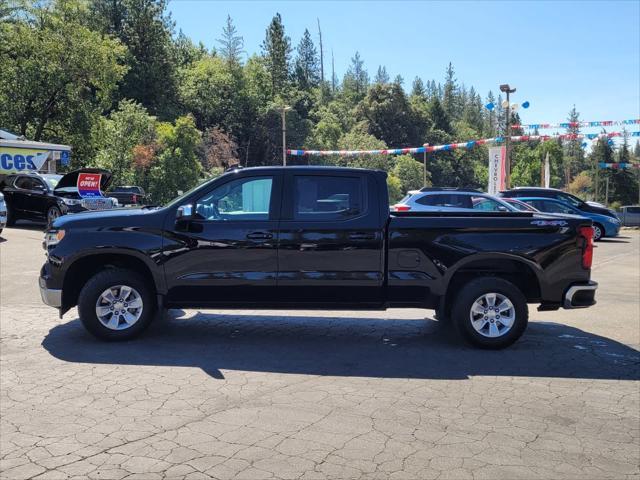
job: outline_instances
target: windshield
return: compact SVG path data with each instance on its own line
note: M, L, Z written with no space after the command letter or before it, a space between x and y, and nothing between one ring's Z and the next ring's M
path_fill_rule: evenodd
M562 193L558 195L559 199L566 202L575 207L578 207L584 203L584 202L577 197L574 196L569 194L563 193Z
M162 203L162 207L169 207L182 204L183 198L188 196L192 193L199 189L204 185L214 179L212 178L204 181L189 190L181 195L179 195L170 201L163 204Z
M48 174L44 175L40 175L47 183L51 189L54 189L57 185L62 177L62 175L57 175Z

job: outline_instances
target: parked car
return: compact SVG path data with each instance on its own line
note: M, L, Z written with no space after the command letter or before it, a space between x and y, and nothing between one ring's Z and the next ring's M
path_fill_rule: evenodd
M594 240L597 241L604 237L614 237L618 235L621 225L620 220L606 215L581 210L561 201L549 198L524 197L520 197L520 200L532 206L541 212L552 214L565 214L590 218L593 222Z
M627 226L640 226L640 206L623 206L622 208L621 217L622 225Z
M592 220L580 217L561 219L536 213L469 210L450 212L389 212L386 172L350 168L298 167L251 167L230 172L196 187L161 208L122 209L59 217L45 235L46 260L38 281L43 302L58 309L61 315L77 304L80 319L89 332L105 340L125 340L138 335L149 325L159 308L286 308L378 309L404 307L436 309L439 320L454 322L463 337L479 348L504 348L517 340L527 327L528 303L539 304L539 309L578 308L594 305L597 284L590 280L593 245Z
M117 199L118 203L123 206L132 205L143 205L147 202L147 197L143 188L139 186L115 186L109 192L109 196Z
M0 193L0 232L1 234L3 230L6 226L7 220L7 211L6 204L3 193L1 191Z
M517 187L513 189L500 192L497 196L508 198L520 198L524 197L533 198L549 198L558 200L563 202L586 213L594 213L612 217L617 219L618 217L614 210L609 209L594 202L586 202L579 198L573 195L558 189L535 187Z
M106 197L82 198L78 192L77 181L79 173L101 173L101 191L107 188L111 180L111 175L109 171L98 169L80 169L64 175L29 173L8 175L3 181L0 188L4 194L8 212L7 225L12 226L18 219L27 219L37 221L45 221L49 225L57 218L68 213L75 213L90 210L98 210L115 208L119 205L115 199Z
M411 191L399 202L392 206L391 210L396 212L401 211L444 211L467 210L490 211L501 211L505 212L515 210L510 205L497 198L474 189L455 188L443 187L426 187L419 190Z
M501 200L508 204L512 207L519 211L539 212L534 207L522 201L515 198L510 198L506 197Z

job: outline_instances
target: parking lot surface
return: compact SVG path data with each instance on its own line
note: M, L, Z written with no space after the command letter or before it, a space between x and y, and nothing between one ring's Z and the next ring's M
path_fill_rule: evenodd
M622 237L597 243L593 278L600 283L597 306L589 309L538 313L532 306L529 330L519 342L505 351L479 351L463 345L426 310L390 310L385 312L281 311L172 311L137 341L115 344L99 342L84 331L74 309L59 320L57 311L41 304L37 288L38 271L44 259L41 229L24 225L3 231L0 247L0 477L8 479L32 478L151 479L371 478L422 479L640 478L640 305L640 232L624 230Z

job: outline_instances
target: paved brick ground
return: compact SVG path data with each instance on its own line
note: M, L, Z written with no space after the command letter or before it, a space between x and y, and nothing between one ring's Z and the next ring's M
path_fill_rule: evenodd
M599 244L593 277L602 283L597 306L586 311L536 313L525 337L512 348L499 352L476 351L462 345L423 310L394 310L386 312L221 312L173 311L139 341L117 344L100 343L86 334L72 311L59 321L55 311L40 305L33 276L43 259L39 244L41 232L13 228L4 233L8 241L0 245L0 476L7 479L32 478L150 479L161 478L282 478L513 479L517 478L640 479L640 444L640 321L638 309L639 235L633 231L620 241Z

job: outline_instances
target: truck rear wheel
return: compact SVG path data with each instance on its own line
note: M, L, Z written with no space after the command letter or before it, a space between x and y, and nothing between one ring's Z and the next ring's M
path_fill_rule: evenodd
M80 319L87 330L98 338L111 341L132 339L146 329L153 319L155 314L155 305L153 292L142 277L134 271L114 268L101 271L91 278L81 290L78 301L78 307Z
M528 309L526 299L522 292L512 282L496 277L481 277L470 281L461 290L454 301L451 317L462 337L474 346L489 349L499 349L507 347L517 341L524 332L528 323Z

